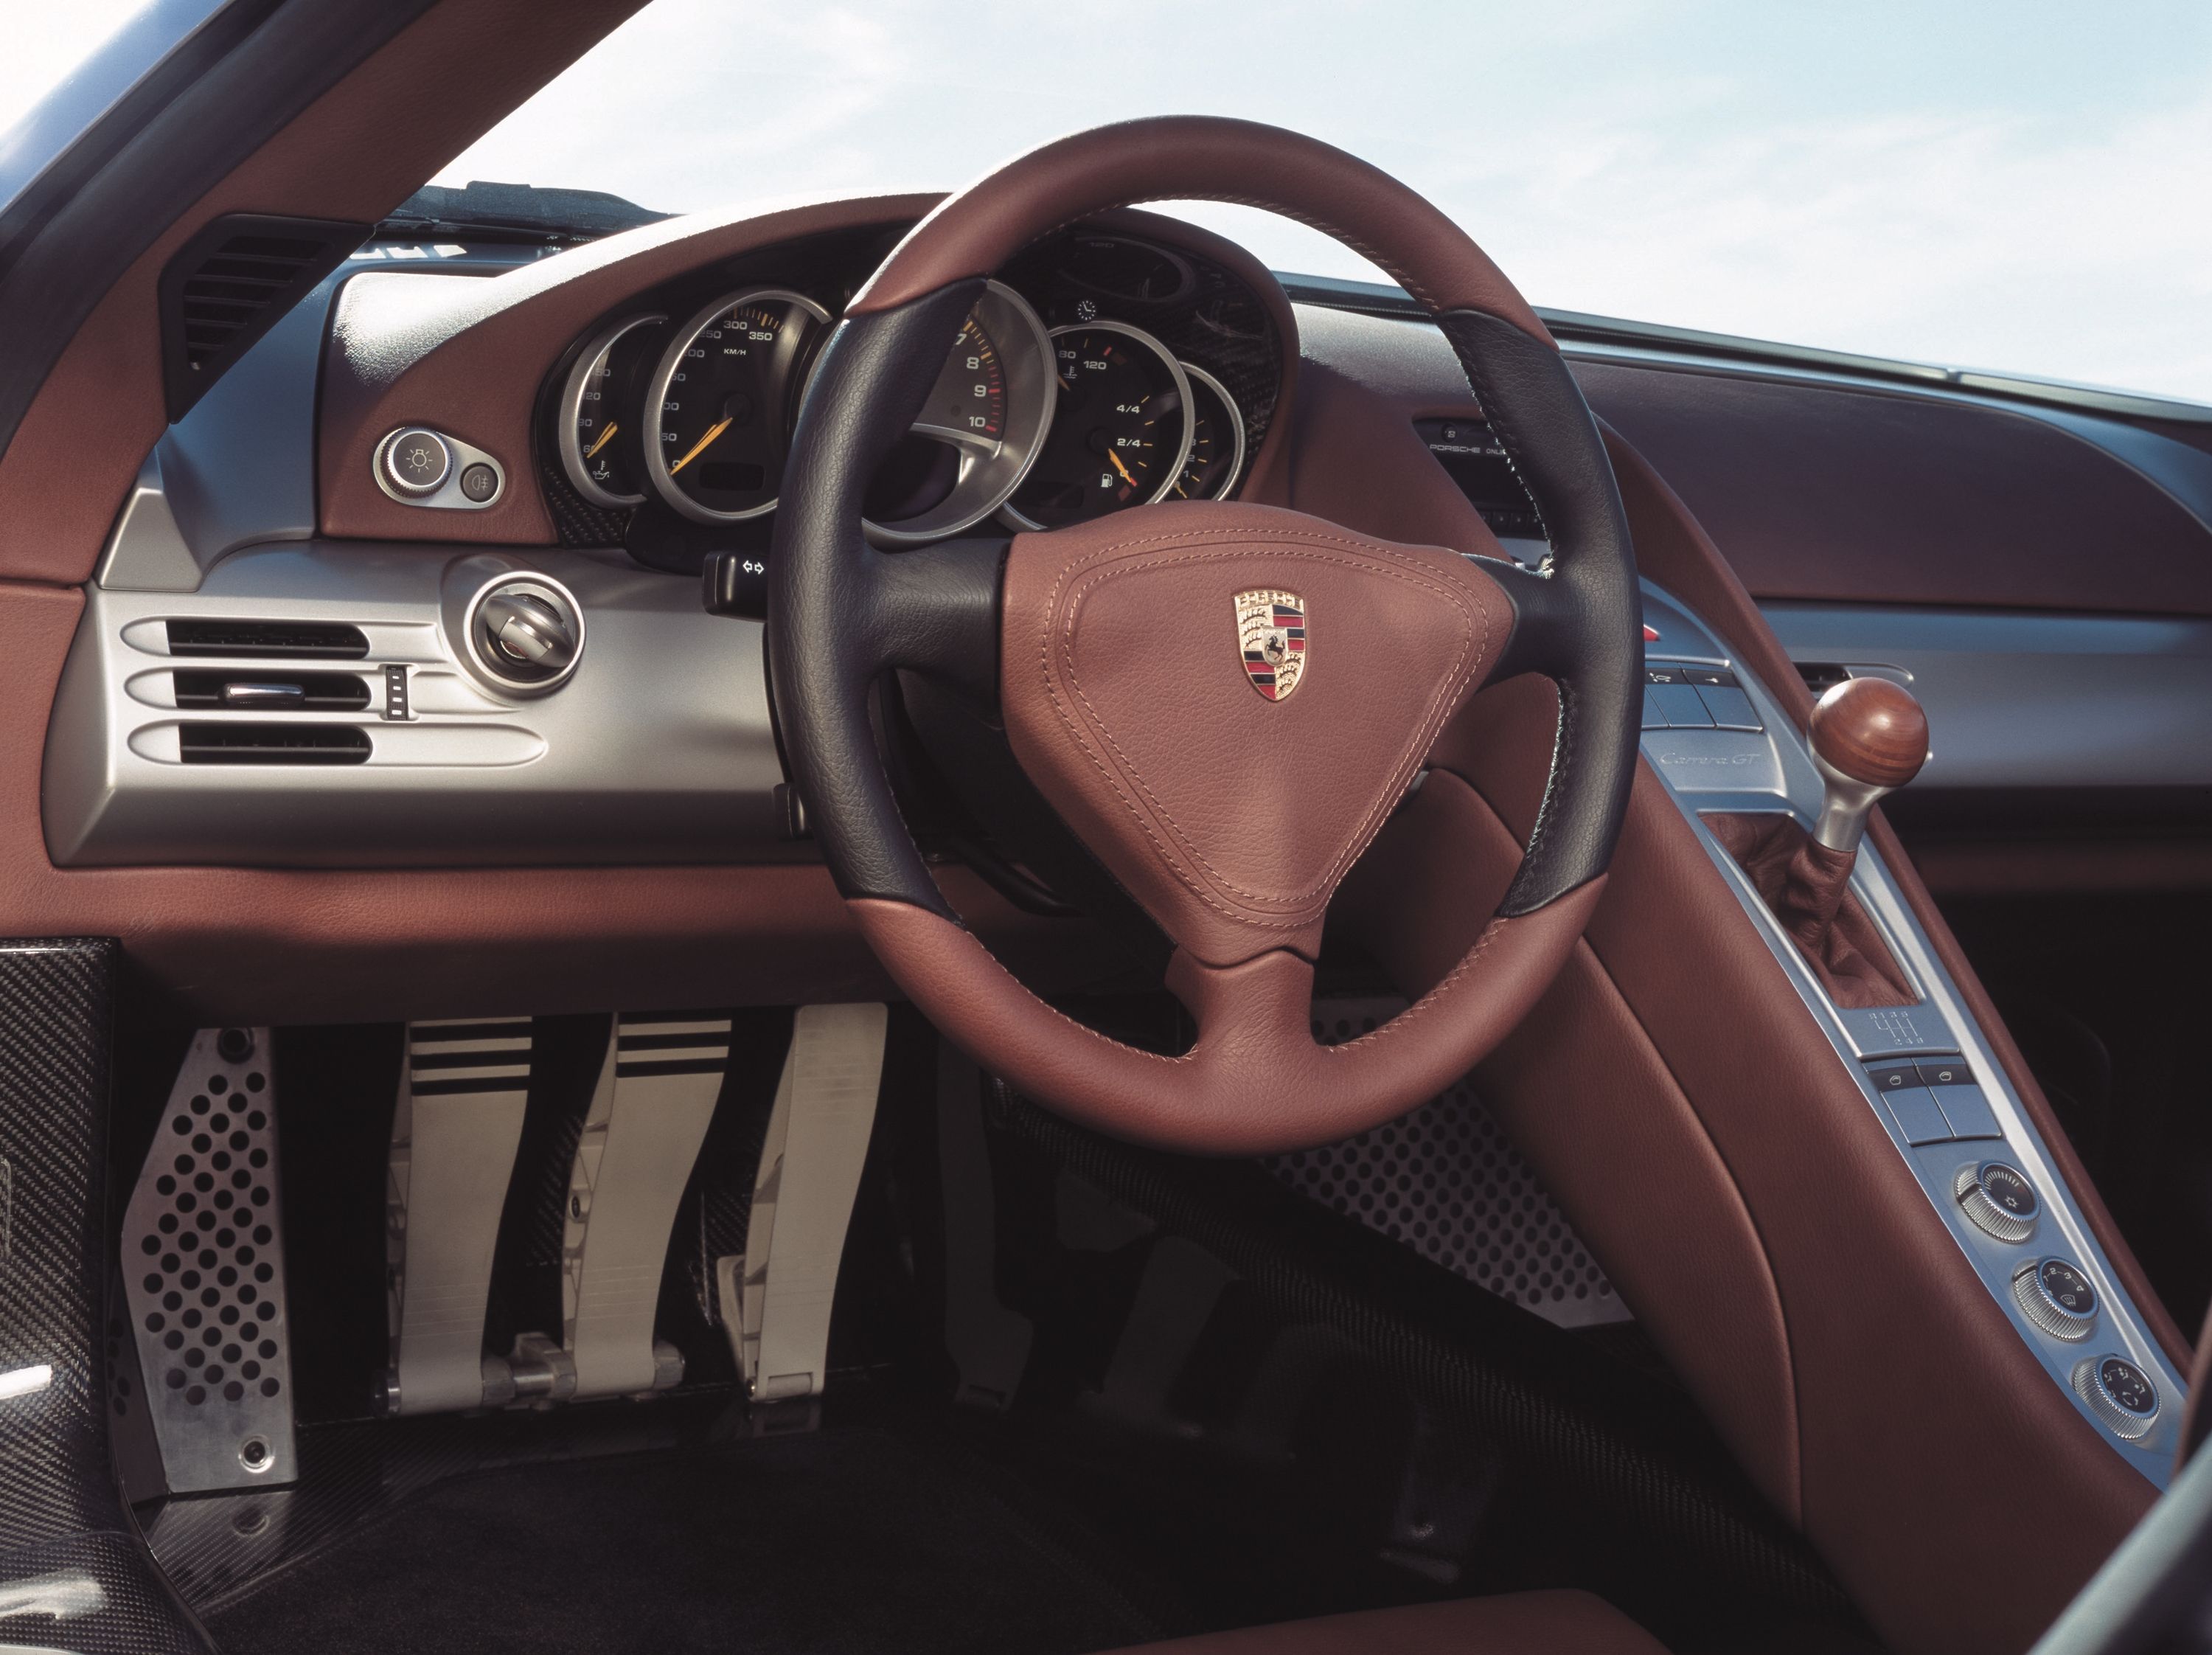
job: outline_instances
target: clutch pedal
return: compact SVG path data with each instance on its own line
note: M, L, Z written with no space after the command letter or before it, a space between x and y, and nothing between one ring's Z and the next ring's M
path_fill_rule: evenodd
M485 1402L486 1374L482 1348L495 1245L520 1135L532 1066L532 1023L529 1018L410 1023L395 1109L388 1167L387 1235L389 1322L393 1355L383 1396L386 1413L415 1414L471 1409Z

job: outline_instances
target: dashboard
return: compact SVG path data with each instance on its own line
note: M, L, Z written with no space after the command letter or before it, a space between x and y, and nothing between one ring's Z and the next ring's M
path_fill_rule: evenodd
M40 806L56 866L422 867L759 862L808 858L802 810L783 780L760 626L778 499L809 384L845 307L927 203L835 204L793 228L761 221L620 237L548 257L526 247L373 245L269 336L158 446L108 545L55 702ZM958 535L1055 527L1166 498L1254 497L1297 362L1296 324L1275 279L1233 245L1149 216L1124 213L1048 236L999 271L952 339L921 417L878 472L866 506L868 534L888 550ZM703 607L699 578L710 564L746 571L736 599Z

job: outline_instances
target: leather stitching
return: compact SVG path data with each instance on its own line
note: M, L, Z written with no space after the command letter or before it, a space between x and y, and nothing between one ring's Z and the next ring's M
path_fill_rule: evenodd
M1103 546L1060 572L1048 600L1048 627L1038 654L1046 690L1064 725L1082 745L1086 757L1182 883L1214 912L1250 928L1284 931L1303 929L1312 916L1285 921L1240 911L1220 902L1186 870L1115 775L1099 758L1081 724L1070 715L1052 671L1051 649L1054 635L1063 633L1062 660L1070 686L1127 776L1174 836L1175 843L1219 888L1254 903L1310 908L1316 897L1326 898L1350 865L1371 841L1465 685L1487 656L1494 624L1491 607L1479 589L1462 590L1437 579L1422 564L1390 549L1354 538L1306 534L1292 555L1364 570L1437 593L1468 618L1469 597L1482 619L1480 641L1464 636L1459 654L1395 770L1399 784L1379 799L1352 840L1309 890L1289 898L1249 891L1224 875L1205 857L1139 772L1081 685L1073 657L1072 630L1062 633L1063 593L1070 607L1091 587L1109 580L1179 563L1221 560L1249 554L1249 535L1217 530L1212 538L1237 540L1237 545L1210 548L1188 533L1140 537ZM1189 545L1188 555L1132 563L1101 574L1091 574L1099 562L1139 548ZM1399 567L1376 569L1372 563L1311 549L1341 545ZM1068 592L1069 582L1080 576L1082 591Z
M1190 840L1165 805L1151 788L1106 726L1106 720L1083 691L1072 655L1072 640L1063 642L1062 661L1072 688L1131 779L1169 827L1184 849L1221 888L1258 904L1305 906L1334 883L1338 869L1326 871L1309 890L1286 898L1241 887L1216 867ZM1171 563L1219 560L1243 554L1238 552L1221 551L1167 558L1107 571L1086 579L1078 591L1068 593L1070 605L1079 602L1090 588L1131 574L1146 573ZM1409 745L1413 750L1401 759L1397 773L1401 779L1396 793L1401 793L1419 757L1434 740L1421 740L1432 725L1441 722L1435 705ZM1466 614L1464 598L1447 587L1419 578L1382 570L1375 572L1439 593ZM1468 659L1468 643L1464 641L1445 684L1454 684ZM1478 665L1487 646L1489 619L1486 611L1483 643L1474 650ZM1316 560L1353 565L1349 559L1323 557ZM1388 811L1379 806L1374 813L1378 818ZM1363 837L1370 831L1370 824L1363 824ZM1379 818L1370 827L1379 831Z
M1492 943L1512 921L1503 916L1492 916L1476 941L1449 973L1417 1002L1371 1032L1335 1046L1322 1046L1316 1042L1316 1050L1330 1056L1373 1049L1384 1037L1403 1029L1427 1013L1462 980L1473 971Z

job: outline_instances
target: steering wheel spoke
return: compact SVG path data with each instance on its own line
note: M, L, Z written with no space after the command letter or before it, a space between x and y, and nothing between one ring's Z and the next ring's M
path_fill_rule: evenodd
M975 537L893 552L868 551L871 574L867 593L872 633L870 664L875 670L910 670L935 679L988 707L998 699L1000 582L1010 541L1003 537Z
M1583 649L1581 618L1571 593L1553 577L1509 563L1485 559L1480 566L1495 580L1514 606L1513 635L1490 671L1487 681L1495 683L1528 672L1556 679L1572 674L1580 662Z

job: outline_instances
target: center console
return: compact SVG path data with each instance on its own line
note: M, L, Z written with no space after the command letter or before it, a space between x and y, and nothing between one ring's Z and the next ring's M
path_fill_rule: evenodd
M1738 820L1771 815L1814 831L1834 791L1777 700L1685 606L1646 583L1647 691L1642 746L1647 760L1774 958L1978 1277L2049 1377L2123 1459L2161 1489L2171 1474L2185 1399L2183 1378L2165 1355L2096 1240L2057 1163L1875 847L1863 843L1850 871L1849 893L1895 964L1903 991L1875 996L1897 1003L1842 1005L1828 978L1807 957L1731 848ZM1945 1376L1941 1371L1894 1376L1899 1404L1939 1405Z

